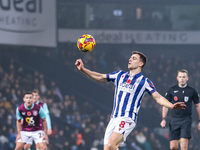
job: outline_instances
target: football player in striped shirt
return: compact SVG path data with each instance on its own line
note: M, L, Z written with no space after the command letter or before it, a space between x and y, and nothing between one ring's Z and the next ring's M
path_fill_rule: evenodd
M89 69L85 68L83 63L81 59L77 59L75 63L78 69L92 79L99 82L112 82L115 84L114 101L113 109L110 120L105 132L104 141L104 150L117 150L120 143L126 140L127 137L135 127L138 113L142 100L142 98L145 93L149 93L156 101L158 103L168 108L175 109L185 109L185 104L183 102L172 104L157 92L152 82L147 78L143 76L141 72L143 67L145 66L147 60L145 55L141 52L133 51L128 63L128 67L129 71L118 71L111 73L107 74L103 74L89 70Z

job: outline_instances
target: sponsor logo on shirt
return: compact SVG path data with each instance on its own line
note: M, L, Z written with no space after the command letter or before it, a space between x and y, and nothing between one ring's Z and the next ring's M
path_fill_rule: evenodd
M177 90L175 91L173 92L175 93L180 92Z
M120 83L119 86L119 90L130 93L131 92L134 90L135 85L130 84L126 82L124 83Z
M35 120L34 122L33 117L28 117L25 119L29 126L35 126Z
M25 115L25 112L22 112L22 115Z

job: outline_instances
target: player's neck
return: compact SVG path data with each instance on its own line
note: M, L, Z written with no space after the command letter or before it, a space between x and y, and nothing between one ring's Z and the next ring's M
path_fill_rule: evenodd
M187 85L188 84L181 85L183 84L179 84L177 85L181 88L185 88Z
M133 76L141 72L141 69L139 68L135 69L130 70L129 75L132 76Z
M33 104L29 106L26 105L26 106L29 110L33 105Z

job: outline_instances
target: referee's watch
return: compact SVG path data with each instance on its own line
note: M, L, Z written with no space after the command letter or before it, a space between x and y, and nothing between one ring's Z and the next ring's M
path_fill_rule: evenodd
M162 117L162 120L166 120L165 117ZM199 121L200 121L200 120L199 119Z

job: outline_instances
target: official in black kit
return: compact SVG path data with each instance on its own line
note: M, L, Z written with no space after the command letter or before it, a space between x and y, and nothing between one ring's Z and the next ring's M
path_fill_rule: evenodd
M180 144L181 150L187 150L188 148L188 142L191 137L191 133L192 115L192 103L194 103L196 107L197 111L199 117L198 130L200 130L200 109L199 96L195 89L187 85L187 83L188 79L189 79L187 70L183 69L179 70L178 69L177 77L178 85L172 86L166 94L165 96L172 104L178 102L185 102L187 108L183 109L175 110L170 110L170 114L171 116L169 124L169 129L170 149L173 150L178 150L178 146L179 140L180 138ZM165 119L167 115L168 109L169 108L163 107L162 112L162 120L160 124L163 127L167 126L166 125L166 121Z

